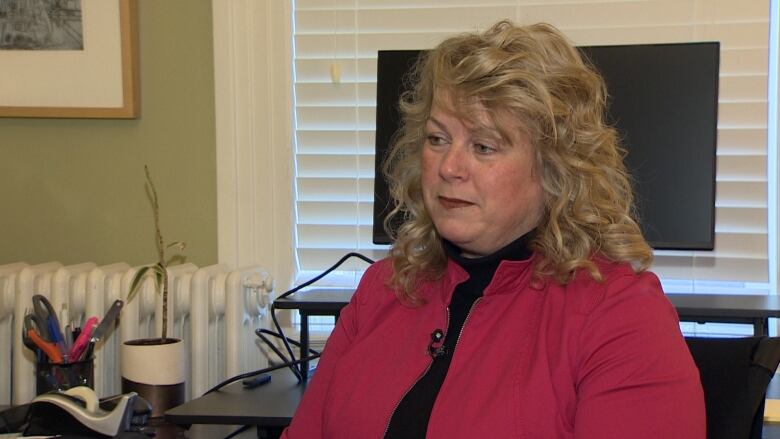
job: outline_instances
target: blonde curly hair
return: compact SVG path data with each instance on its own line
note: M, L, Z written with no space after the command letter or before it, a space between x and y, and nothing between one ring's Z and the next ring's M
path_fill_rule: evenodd
M440 237L423 205L421 181L421 157L425 136L425 126L434 103L455 97L457 108L480 106L486 109L496 123L498 114L508 114L517 121L517 127L528 135L535 150L535 169L540 172L543 195L543 213L531 244L532 250L540 256L534 268L536 280L551 278L561 283L569 282L576 270L585 269L597 282L603 279L592 259L597 255L615 261L628 262L638 271L645 270L652 261L652 251L644 239L634 217L632 188L623 161L625 152L620 145L616 130L605 122L606 89L602 78L560 31L548 24L517 26L508 21L500 21L482 33L468 33L449 38L420 57L410 78L414 85L401 99L402 126L383 165L396 206L384 225L390 232L389 219L400 214L404 220L393 236L394 243L390 251L394 272L390 282L402 300L412 304L421 303L416 293L418 282L438 278L444 273L447 262Z

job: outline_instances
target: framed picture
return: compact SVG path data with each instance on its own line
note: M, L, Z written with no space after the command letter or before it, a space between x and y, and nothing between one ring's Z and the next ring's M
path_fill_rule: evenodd
M0 117L91 118L137 118L139 113L138 47L136 30L137 14L136 0L0 0Z

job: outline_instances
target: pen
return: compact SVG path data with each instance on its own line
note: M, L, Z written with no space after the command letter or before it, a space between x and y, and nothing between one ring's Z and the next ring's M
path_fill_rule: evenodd
M59 324L66 323L66 326L70 324L70 321L68 305L67 303L62 303L61 308L59 316ZM66 339L68 335L64 334L63 333L63 338Z
M74 339L73 336L73 332L70 324L69 324L65 326L64 333L64 341L65 347L67 352L69 352L72 347Z
M56 347L59 351L61 355L67 363L68 352L65 348L64 341L62 334L60 331L59 326L57 322L56 316L50 315L48 319L48 331L51 337L51 341Z

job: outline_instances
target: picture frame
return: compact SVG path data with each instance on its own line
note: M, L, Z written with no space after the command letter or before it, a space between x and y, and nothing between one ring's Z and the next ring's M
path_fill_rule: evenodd
M131 119L139 117L140 107L140 90L138 64L137 17L137 0L80 0L82 31L82 49L75 50L0 50L0 117L49 118L104 118Z

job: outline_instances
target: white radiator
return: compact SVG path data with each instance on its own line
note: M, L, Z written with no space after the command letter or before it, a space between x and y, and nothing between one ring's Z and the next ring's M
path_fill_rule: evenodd
M27 309L32 307L32 295L40 294L46 295L60 315L61 325L81 326L90 315L101 318L115 299L126 300L117 326L95 346L94 384L97 394L102 397L120 393L120 345L123 341L138 338L160 337L162 303L160 295L155 292L150 270L136 297L128 304L126 297L130 281L139 268L123 263L101 266L91 263L63 266L59 261L35 265L20 263L0 265L0 405L28 403L35 395L34 356L22 343L22 320ZM188 353L186 399L199 396L210 387L231 376L267 366L267 358L254 332L257 327L270 327L267 311L273 288L271 277L258 266L235 269L220 265L199 268L191 263L169 267L168 336L183 339Z

